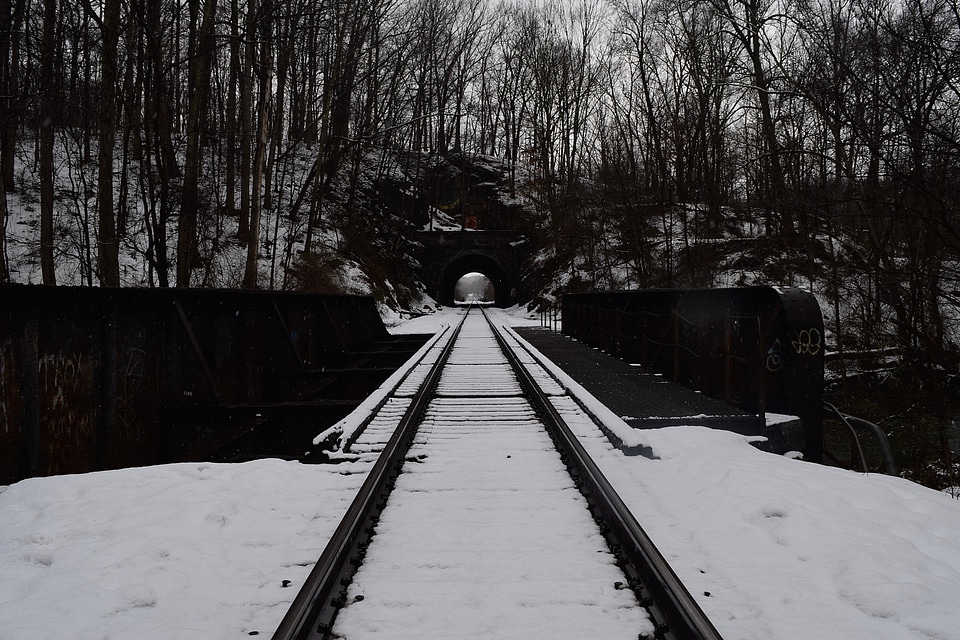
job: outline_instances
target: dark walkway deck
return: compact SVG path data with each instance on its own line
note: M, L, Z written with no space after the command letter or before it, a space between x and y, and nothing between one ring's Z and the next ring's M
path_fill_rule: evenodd
M690 425L724 429L747 435L761 435L764 431L764 422L759 416L753 415L689 389L597 350L579 343L551 330L531 327L516 327L517 332L540 352L552 361L601 402L635 428L651 428L681 425Z

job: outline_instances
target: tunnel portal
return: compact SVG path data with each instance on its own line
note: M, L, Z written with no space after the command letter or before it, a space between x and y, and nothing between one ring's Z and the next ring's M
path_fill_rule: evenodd
M423 232L418 235L422 246L421 262L422 268L421 279L429 294L440 303L447 306L455 304L455 289L458 281L466 274L476 272L485 275L493 286L495 294L495 306L508 307L516 303L522 291L519 273L521 246L526 244L526 240L520 233L511 231L455 231L451 232Z

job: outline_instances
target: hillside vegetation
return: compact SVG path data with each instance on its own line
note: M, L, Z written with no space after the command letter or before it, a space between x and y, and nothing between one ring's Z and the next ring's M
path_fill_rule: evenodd
M960 8L956 0L798 2L793 0L324 0L9 0L0 13L0 281L158 287L233 287L369 292L393 309L422 309L413 230L459 226L467 215L479 217L481 228L520 228L534 244L528 276L537 303L549 303L564 291L601 288L790 284L811 288L822 302L831 339L833 393L890 430L915 477L931 484L955 484L953 416L958 412L957 258L960 247Z

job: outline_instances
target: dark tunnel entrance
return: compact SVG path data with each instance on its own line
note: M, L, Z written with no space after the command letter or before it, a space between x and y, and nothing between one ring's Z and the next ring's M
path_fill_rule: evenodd
M438 301L445 306L453 306L457 300L457 284L468 274L478 274L484 277L489 282L493 299L486 302L493 302L496 307L508 307L515 303L515 285L509 281L504 269L494 260L488 256L480 254L471 254L458 258L445 267L441 275L439 284Z

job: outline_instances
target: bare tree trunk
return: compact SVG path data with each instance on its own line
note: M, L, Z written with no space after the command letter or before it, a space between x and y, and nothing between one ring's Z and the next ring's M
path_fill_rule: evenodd
M777 139L776 130L770 103L769 83L760 59L759 46L759 37L754 37L754 44L757 48L749 52L753 65L754 81L758 95L761 117L761 129L766 147L768 168L767 168L773 207L781 221L781 233L787 237L795 235L796 231L793 220L791 205L787 202L785 181L781 161L780 145Z
M238 238L243 242L249 242L250 236L251 198L250 194L251 178L251 110L253 77L255 61L255 41L257 5L256 0L250 0L248 4L245 34L245 44L240 91L240 151L239 155L240 169L240 204Z
M145 112L150 115L144 119L144 159L141 165L141 181L149 189L149 206L146 212L149 242L147 258L155 268L158 287L165 288L170 287L169 268L167 250L167 223L170 216L171 182L177 169L174 159L170 158L168 147L171 147L169 111L166 106L167 100L164 85L164 54L160 4L148 0L144 3L149 15L146 32L147 50L141 71L144 77Z
M114 147L116 126L116 85L118 74L117 62L120 18L120 0L105 0L101 16L87 3L87 11L99 25L102 39L100 96L98 114L100 119L98 161L97 211L98 219L98 251L97 264L101 286L119 286L119 252L114 209L113 176Z
M44 85L39 127L39 148L40 208L40 256L42 279L44 285L56 285L56 279L53 250L54 246L53 210L54 206L54 161L53 157L54 135L53 125L56 102L55 94L57 85L54 77L55 35L57 12L56 0L44 0L42 51L42 81Z
M10 281L10 276L6 256L6 232L8 217L7 199L4 182L3 172L0 172L0 283L6 283Z
M177 287L189 287L191 270L197 256L197 227L199 203L199 181L202 151L201 136L205 120L210 87L209 78L213 21L217 0L203 0L203 10L200 16L199 0L192 0L190 4L191 35L194 43L191 48L188 95L187 146L177 252Z
M247 256L243 284L244 288L253 289L258 287L258 255L260 243L259 239L261 216L262 192L264 177L265 161L269 140L269 109L274 75L273 64L272 22L273 14L272 0L266 0L261 8L260 33L261 58L260 69L260 87L258 103L258 127L253 170L249 234L247 249Z
M240 61L239 10L237 0L231 0L231 28L228 89L227 94L225 119L226 139L226 174L225 183L227 212L232 213L237 210L236 197L236 165L237 161L236 140L237 106L236 88L240 80Z
M304 246L304 253L310 255L313 250L313 238L316 227L320 223L323 203L323 173L321 169L323 165L323 154L328 145L329 131L330 91L329 84L325 82L322 102L320 124L320 134L318 148L318 156L314 166L311 204L308 215L306 234Z
M0 170L3 174L4 182L4 194L15 191L14 163L17 131L19 125L20 101L20 82L19 77L21 50L20 44L26 0L0 0L0 108L0 165Z
M91 118L93 110L89 107L92 103L92 87L93 67L91 46L81 47L82 55L82 75L77 81L81 88L80 93L81 103L84 107L81 111L82 151L82 163L89 164L92 160L92 146L93 126ZM84 17L82 27L82 33L85 41L94 41L96 36L91 33L90 16L88 12L84 12Z
M291 40L297 36L297 23L288 20L287 33L281 50L279 42L275 56L277 62L276 66L277 90L274 98L275 102L271 111L273 117L271 138L269 148L269 156L266 164L263 208L269 210L274 208L273 195L273 183L275 172L276 157L281 152L284 132L284 114L286 110L285 96L287 91L287 83L293 46ZM277 24L277 40L280 41L280 28Z
M143 31L137 21L131 19L129 29L130 49L135 54L128 56L125 85L126 108L128 115L127 127L128 131L127 136L134 162L140 163L143 159L143 94L143 75L137 72L137 62L145 57L146 53L143 47Z
M164 32L167 19L164 6L155 0L145 0L152 13L154 31L153 35L154 83L157 98L152 116L155 120L155 130L157 137L157 152L161 156L163 169L171 180L182 176L174 143L174 117L177 111L179 87L178 62L178 38Z

